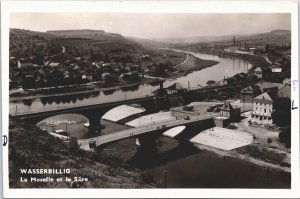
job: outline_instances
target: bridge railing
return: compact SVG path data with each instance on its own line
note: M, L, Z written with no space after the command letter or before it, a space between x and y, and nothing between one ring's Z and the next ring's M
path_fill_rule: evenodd
M214 113L212 114L206 115L201 117L193 118L189 120L171 120L163 122L160 122L152 124L142 125L144 126L124 130L99 136L94 138L85 139L81 139L81 141L95 140L97 141L97 145L99 145L126 138L154 131L168 128L186 124L203 120L208 119L214 118L214 117L219 115L215 113Z

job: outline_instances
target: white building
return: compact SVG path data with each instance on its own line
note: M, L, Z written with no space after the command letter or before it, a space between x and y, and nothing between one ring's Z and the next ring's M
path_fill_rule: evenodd
M253 105L251 115L251 122L255 124L255 123L259 125L272 124L273 121L272 120L271 114L273 110L273 101L269 95L266 92L262 94L253 99Z
M258 79L262 79L262 69L259 67L257 67L254 72L256 76Z

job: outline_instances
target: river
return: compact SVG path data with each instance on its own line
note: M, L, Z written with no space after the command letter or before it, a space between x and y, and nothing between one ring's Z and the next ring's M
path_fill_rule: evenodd
M126 99L141 97L148 95L152 95L152 91L158 89L159 85L142 84L144 85L138 85L127 88L113 90L107 91L95 92L91 94L73 95L71 94L66 96L48 97L37 98L31 99L10 101L9 108L10 113L24 113L51 110L62 108L86 105L97 103L115 101ZM238 73L247 72L252 66L249 62L236 58L221 58L217 56L197 53L190 53L201 59L218 61L219 63L213 66L197 71L191 73L185 76L175 79L166 80L164 83L164 87L168 87L176 82L180 83L184 87L188 88L188 81L190 84L190 88L194 88L199 87L199 85L205 86L208 80L213 80L218 81L226 77L230 77Z
M291 178L290 174L275 171L267 172L264 168L256 166L249 162L230 157L221 157L213 152L200 150L190 144L184 143L165 137L161 137L156 150L146 154L137 150L135 144L135 139L131 139L120 141L118 145L121 146L128 141L129 145L123 150L109 150L110 146L108 148L109 157L113 152L131 167L135 167L149 170L159 187L176 188L289 188L291 183ZM91 94L73 95L54 97L46 97L27 100L20 100L10 101L10 112L15 113L47 110L105 102L126 99L151 95L151 92L159 87L145 84L125 89L120 89L102 92L95 92ZM251 64L243 60L230 58L221 58L217 56L196 53L192 54L201 59L214 60L218 61L219 63L211 67L191 73L186 76L170 80L164 81L164 87L169 86L178 81L182 86L188 87L188 82L190 82L191 89L200 85L204 86L208 80L213 80L217 81L234 75L238 73L245 72L251 68ZM59 120L67 120L71 118L59 118ZM81 129L80 134L85 133Z

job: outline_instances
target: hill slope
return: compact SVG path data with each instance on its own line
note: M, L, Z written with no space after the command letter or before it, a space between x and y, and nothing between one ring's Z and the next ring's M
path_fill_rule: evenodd
M270 32L264 33L255 34L243 35L233 35L217 36L197 37L175 38L156 38L152 40L156 41L167 42L175 44L199 43L212 43L210 42L219 43L225 43L233 40L233 36L235 36L236 40L254 42L261 42L273 44L280 43L289 43L291 40L291 31L289 30L275 30Z
M126 39L121 35L113 33L107 33L101 30L66 30L39 32L17 29L10 29L10 55L18 58L22 57L27 58L31 56L39 57L41 62L46 55L59 55L62 50L62 46L66 47L66 55L72 57L96 54L101 58L107 57L109 58L119 56L128 56L126 55L134 56L146 53L147 55L150 51L135 41Z
M71 139L69 143L61 141L59 138L52 136L45 131L40 130L38 127L24 124L21 124L10 118L9 135L9 182L10 188L68 188L72 187L95 188L148 188L154 186L147 183L142 180L147 178L147 173L143 171L135 169L128 170L117 165L114 160L110 160L111 165L103 163L103 157L95 152L84 151L80 149L75 139ZM62 177L65 179L66 176L72 179L77 176L77 177L88 178L88 182L74 183L65 181L61 182L52 182L48 183L38 182L30 182L31 177L43 178L44 177L51 177L55 178ZM43 175L27 174L21 174L20 169L40 169L38 168L49 169L71 169L71 174L49 174ZM29 183L24 183L20 182L20 177L29 179Z

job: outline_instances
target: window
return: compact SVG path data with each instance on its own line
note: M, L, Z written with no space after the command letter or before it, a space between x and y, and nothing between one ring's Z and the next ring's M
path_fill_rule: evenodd
M264 110L264 113L266 113L266 107Z

